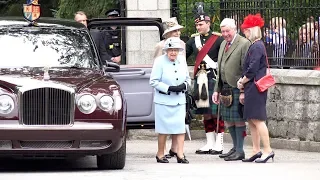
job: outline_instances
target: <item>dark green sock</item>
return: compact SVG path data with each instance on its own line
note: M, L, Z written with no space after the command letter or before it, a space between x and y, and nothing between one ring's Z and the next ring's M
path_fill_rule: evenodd
M235 127L236 135L237 143L236 147L236 151L239 152L243 153L244 151L243 147L244 143L245 134L246 128L246 126L243 126L239 127Z
M236 148L237 146L237 138L235 128L235 126L231 126L229 127L228 128L229 132L232 138L233 144L233 148Z

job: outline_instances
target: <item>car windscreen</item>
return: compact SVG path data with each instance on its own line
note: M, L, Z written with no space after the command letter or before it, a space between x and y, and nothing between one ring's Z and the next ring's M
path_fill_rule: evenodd
M98 68L98 62L97 55L94 53L93 46L88 35L87 31L78 29L64 29L32 27L22 27L16 28L8 27L6 28L0 28L0 50L1 54L0 63L0 67L15 67L19 66L38 67L68 67L91 68Z

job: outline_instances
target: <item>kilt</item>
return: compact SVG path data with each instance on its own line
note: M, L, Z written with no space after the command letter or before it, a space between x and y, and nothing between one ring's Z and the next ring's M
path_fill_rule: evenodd
M229 123L238 122L245 122L246 120L241 117L239 113L239 107L238 107L240 103L239 102L240 90L236 88L231 87L231 86L223 84L224 88L231 88L232 90L232 97L233 95L232 105L228 107L227 107L222 104L219 106L221 106L220 109L221 116L223 120L229 122Z
M213 72L213 70L209 70L211 71L207 74L208 80L208 90L209 94L208 98L209 98L210 107L206 108L197 108L194 112L194 114L217 114L218 106L212 102L212 97L214 90L215 83L216 81L212 78L215 78L215 76ZM197 83L197 79L195 77L194 82L194 88L192 89L195 89Z

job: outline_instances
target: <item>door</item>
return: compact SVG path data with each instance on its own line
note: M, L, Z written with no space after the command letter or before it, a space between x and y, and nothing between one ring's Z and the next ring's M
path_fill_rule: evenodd
M127 103L127 128L154 128L154 112L153 97L154 89L149 85L149 81L151 72L155 45L162 39L161 36L163 33L163 29L160 18L117 18L115 19L93 19L88 22L88 29L96 28L103 29L107 27L116 26L121 29L125 37L121 36L121 62L126 62L132 65L120 65L120 72L113 72L111 73L114 79L116 79L124 93Z

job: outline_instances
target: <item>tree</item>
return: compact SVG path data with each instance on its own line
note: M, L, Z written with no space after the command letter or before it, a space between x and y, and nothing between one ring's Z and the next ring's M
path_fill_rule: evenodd
M191 32L191 34L196 32L194 25L194 16L195 16L197 12L196 7L196 3L200 2L198 1L200 0L177 0L176 3L171 5L176 5L175 13L172 15L177 16L180 23L181 24L185 26L183 33L184 35L189 36ZM218 30L220 21L219 8L220 10L219 4L220 0L203 0L204 4L204 12L209 15L212 19L212 26L213 30Z
M9 0L5 1L0 1L0 14L3 16L22 16L22 6L28 1L24 0ZM44 0L39 0L39 4L41 5L41 16L44 17L53 17L55 14L56 10L58 7L58 1L60 0L52 0L48 1Z
M110 9L113 8L119 8L119 3L120 0L115 1L113 0L89 0L91 1L85 0L59 0L59 9L57 12L57 17L62 18L71 19L74 17L74 13L81 10L82 11L86 12L88 18L96 17L95 18L101 17L105 17L105 12Z

